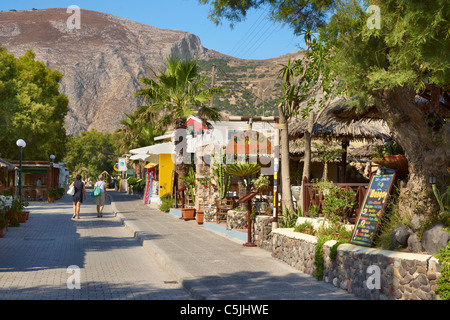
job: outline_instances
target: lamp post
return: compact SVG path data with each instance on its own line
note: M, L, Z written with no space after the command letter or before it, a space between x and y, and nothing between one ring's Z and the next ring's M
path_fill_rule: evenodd
M19 148L19 182L18 186L19 197L21 200L22 194L22 151L24 147L25 149L26 143L23 139L18 139L16 142L16 143Z

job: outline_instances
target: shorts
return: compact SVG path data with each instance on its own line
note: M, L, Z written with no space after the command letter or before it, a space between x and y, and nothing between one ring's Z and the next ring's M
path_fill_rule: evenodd
M105 200L106 196L105 193L102 193L101 195L95 198L96 200L96 205L100 206L104 206L105 204Z

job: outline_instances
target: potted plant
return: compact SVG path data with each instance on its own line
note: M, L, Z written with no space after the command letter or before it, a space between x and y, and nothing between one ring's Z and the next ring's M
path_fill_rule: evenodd
M13 197L11 203L11 205L8 212L9 221L9 225L14 227L19 226L21 222L23 222L22 223L26 221L26 215L22 213L23 205L23 201L19 198Z
M268 177L263 175L261 175L253 182L253 186L259 191L259 200L255 200L255 211L261 213L265 212L266 210L267 202L263 200L262 193L263 192L268 188L270 183Z
M58 193L57 189L51 189L50 191L49 189L48 196L48 201L49 203L53 203Z
M372 161L373 162L383 167L392 169L396 170L400 172L408 172L408 162L401 146L391 138L387 138L382 146L378 145L374 148L376 152Z
M180 177L180 178L184 183L186 186L186 193L191 197L192 203L196 204L195 203L195 181L196 183L195 174L193 168L191 167L186 177ZM195 208L193 207L184 207L186 208L182 208L182 218L186 221L195 219Z
M8 229L8 222L9 222L8 218L6 214L7 208L4 202L5 201L0 200L0 237L4 237Z

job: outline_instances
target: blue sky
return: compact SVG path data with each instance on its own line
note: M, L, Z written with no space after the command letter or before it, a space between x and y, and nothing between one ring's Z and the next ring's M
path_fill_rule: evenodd
M0 3L0 10L7 11L11 9L22 10L53 8L66 8L72 5L76 5L83 9L104 12L142 23L165 29L176 29L196 34L200 39L204 47L239 58L248 59L264 59L273 58L300 49L301 39L294 36L292 32L288 27L273 23L265 19L265 9L250 11L246 21L238 23L231 29L228 21L223 21L222 25L217 26L208 19L209 5L200 5L197 0L131 0L127 1L121 0L72 0L68 1L62 0L7 0Z

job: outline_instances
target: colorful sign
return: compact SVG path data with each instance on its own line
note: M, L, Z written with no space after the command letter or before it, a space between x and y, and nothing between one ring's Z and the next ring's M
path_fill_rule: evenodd
M364 201L351 238L350 243L369 247L371 246L375 236L385 208L387 199L392 187L395 176L395 172L394 174L384 175L377 175L373 176Z
M118 161L118 171L127 171L126 160L126 158L119 158Z
M226 152L227 155L267 155L272 153L271 143L265 136L257 131L247 130L248 131L243 131L236 134L231 138L227 145Z

